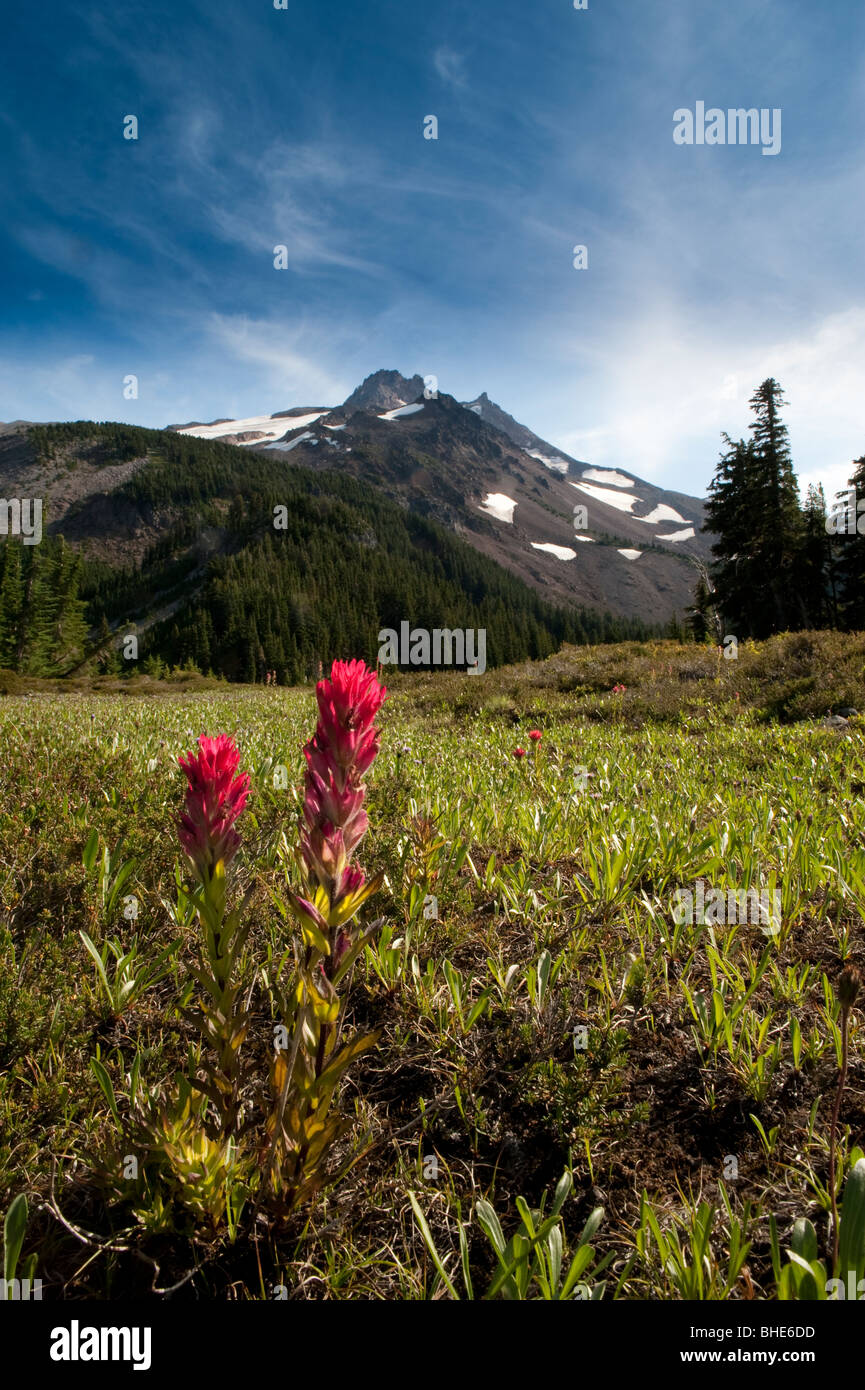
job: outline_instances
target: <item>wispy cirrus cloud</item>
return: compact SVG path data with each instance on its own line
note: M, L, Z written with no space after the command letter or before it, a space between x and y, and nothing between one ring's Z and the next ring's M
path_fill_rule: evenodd
M339 16L309 5L291 13L191 0L181 13L166 0L130 12L92 0L58 16L51 48L30 12L15 12L10 36L17 62L0 94L8 232L0 247L0 415L62 414L61 379L78 398L69 414L119 414L150 424L336 400L376 366L420 367L465 400L484 390L560 447L694 492L705 489L717 457L720 431L747 428L747 394L769 373L787 388L791 434L802 481L861 452L849 401L862 393L865 180L858 138L863 68L848 59L865 41L865 12L851 0L839 0L831 19L798 0L735 0L699 18L687 6L639 7L609 0L600 15L489 0L460 11L458 29L437 9L406 28L403 0L360 0ZM751 149L674 148L671 114L699 97L722 105L783 107L783 152L771 161ZM139 401L116 404L118 362L142 378ZM440 117L439 140L423 140L423 115L433 109ZM139 114L140 141L122 140L122 116ZM590 247L586 273L570 264L575 243ZM288 270L273 268L275 245L287 246Z
M454 88L462 88L467 85L466 64L465 56L447 45L441 45L435 49L432 58L433 66L440 79L447 85Z

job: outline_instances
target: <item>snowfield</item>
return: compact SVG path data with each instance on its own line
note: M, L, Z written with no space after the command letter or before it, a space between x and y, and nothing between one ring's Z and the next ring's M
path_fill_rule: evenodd
M265 415L232 420L213 425L202 425L180 430L178 433L205 439L218 439L228 435L253 431L260 431L266 439L275 440L283 437L288 431L308 425L319 419L324 412L316 412L304 416L275 418L269 415ZM247 446L261 441L245 441Z
M603 470L590 468L583 471L581 477L590 482L600 483L615 487L627 487L632 486L635 480L624 475L616 470Z
M610 489L584 483L570 482L571 486L583 492L593 498L624 512L631 512L634 504L640 500L635 494L617 492Z
M576 551L569 547L562 546L551 543L541 543L531 542L532 548L554 556L559 559L565 561L574 559L576 556Z
M651 524L655 524L662 521L678 522L687 524L687 519L683 517L673 508L666 504L657 504L652 512L643 517L636 517L634 518Z
M646 516L638 516L633 513L634 504L642 500L635 494L614 491L610 489L582 482L572 482L569 484L593 498L617 509L631 514L633 519L653 525L662 522L678 522L688 526L688 520L672 507L667 504L658 504ZM675 538L685 539L684 535ZM587 470L593 473L597 470Z
M424 406L421 402L402 406L378 416L381 419L391 421L408 416L423 410Z
M315 444L319 443L316 437L312 432L305 432L291 441L265 445L262 448L286 451L291 450L301 443L307 441Z
M479 504L479 509L486 512L502 522L512 524L514 509L517 504L515 500L504 494L496 493L488 493L481 504Z
M633 560L639 557L643 553L640 550L627 548L622 548L617 552L629 560Z
M682 530L665 535L659 534L657 538L664 541L673 542L682 541L694 538L695 534L694 526L690 526Z

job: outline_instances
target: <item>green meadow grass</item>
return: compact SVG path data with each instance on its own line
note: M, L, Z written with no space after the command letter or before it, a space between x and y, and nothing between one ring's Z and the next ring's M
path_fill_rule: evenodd
M0 703L0 1214L23 1192L30 1210L22 1251L35 1259L47 1298L125 1297L174 1289L208 1299L500 1297L729 1298L792 1296L789 1248L807 1249L801 1218L811 1219L823 1261L827 1253L829 1128L842 1051L837 979L844 964L865 965L865 745L856 719L840 732L819 722L832 708L863 703L863 640L809 634L742 649L738 662L674 643L567 651L547 662L473 677L398 676L381 715L382 749L371 776L363 867L386 872L385 886L364 912L382 928L355 969L347 1004L350 1025L380 1031L378 1046L357 1062L338 1099L354 1128L343 1150L356 1164L312 1206L279 1222L251 1202L228 1227L209 1228L173 1193L124 1175L123 1120L135 1087L156 1092L188 1065L191 927L178 886L188 878L174 828L184 789L176 758L202 733L234 735L254 786L231 879L236 900L251 886L249 957L255 1027L246 1044L264 1090L273 1047L273 981L293 931L274 905L295 843L303 744L315 725L312 690L160 687L9 694ZM676 889L777 889L782 911L775 935L753 922L676 923L675 893ZM839 1193L865 1142L865 1045L861 1009L850 1014L850 1064L840 1112Z

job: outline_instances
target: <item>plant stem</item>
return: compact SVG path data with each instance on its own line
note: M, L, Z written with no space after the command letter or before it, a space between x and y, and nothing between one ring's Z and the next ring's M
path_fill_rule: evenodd
M842 1061L831 1121L830 1132L829 1180L832 1212L833 1260L833 1273L837 1273L839 1253L839 1225L836 1190L836 1152L837 1126L843 1092L845 1087L848 1061L848 1029L849 1007L842 1007L841 1023L842 1045Z

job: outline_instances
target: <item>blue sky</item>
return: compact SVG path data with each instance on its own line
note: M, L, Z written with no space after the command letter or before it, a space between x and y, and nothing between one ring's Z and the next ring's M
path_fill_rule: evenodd
M268 0L78 4L8 10L0 69L0 419L121 419L152 425L336 403L379 366L438 376L440 388L466 400L483 391L552 442L593 463L625 468L666 486L702 494L717 462L720 431L745 432L750 391L768 374L785 386L794 458L802 483L822 478L833 491L865 448L865 8L856 0L817 6L810 0L594 0L581 12L568 0L423 0L292 0L280 11ZM672 113L702 100L709 106L782 109L782 151L772 158L754 146L676 146ZM123 118L138 116L139 140L123 140ZM588 270L573 269L573 246L588 246ZM288 246L289 268L274 270L273 246ZM126 375L139 377L139 399L123 399ZM438 140L423 139L424 116L438 118Z

